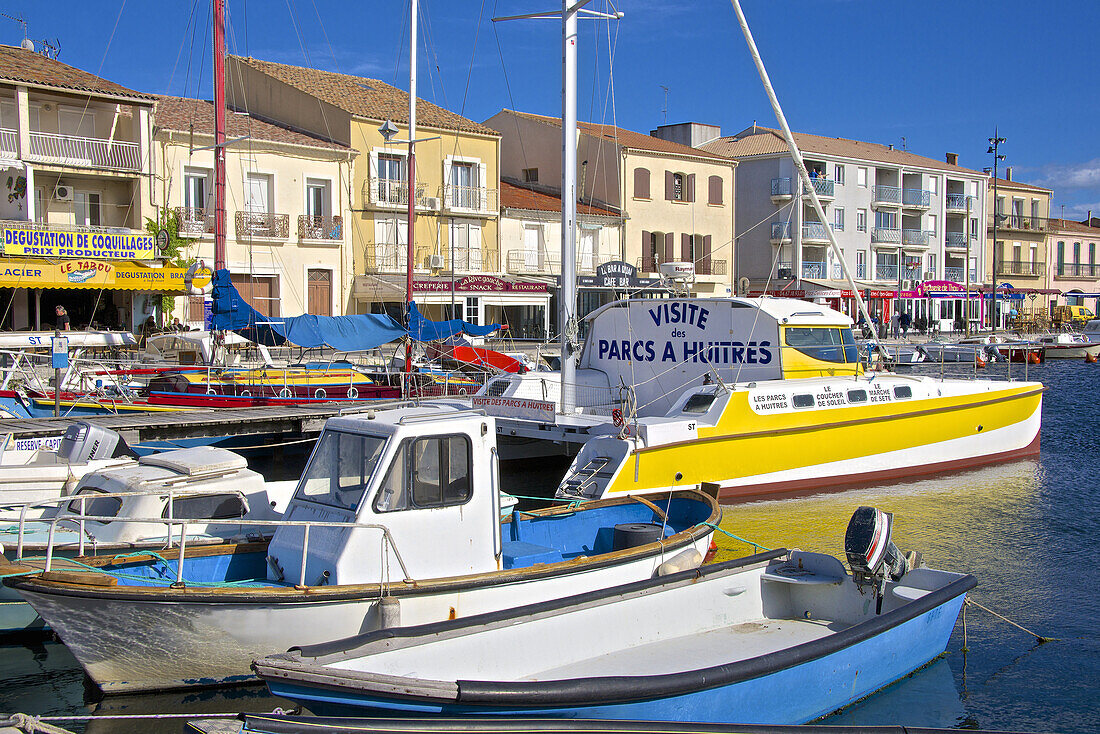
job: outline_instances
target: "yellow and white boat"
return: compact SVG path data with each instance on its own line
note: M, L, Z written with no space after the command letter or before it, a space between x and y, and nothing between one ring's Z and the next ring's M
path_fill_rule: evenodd
M715 486L723 498L803 491L898 478L996 462L1038 452L1043 385L1035 382L939 378L864 371L851 333L852 319L825 306L789 299L674 299L620 301L593 313L577 372L577 409L563 415L559 409L560 389L549 372L494 378L474 403L500 416L529 409L532 403L554 404L556 427L573 424L587 437L559 489L558 496L584 499L669 488Z

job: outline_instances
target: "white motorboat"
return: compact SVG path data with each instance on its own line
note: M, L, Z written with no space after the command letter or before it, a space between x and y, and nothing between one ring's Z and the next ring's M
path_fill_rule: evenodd
M1061 333L1057 334L1040 336L1035 342L1043 348L1046 358L1070 359L1100 358L1100 341L1094 342L1083 334L1073 333Z
M161 551L156 556L79 558L95 573L54 571L6 578L61 637L89 675L105 691L159 689L249 680L251 661L299 643L317 643L399 623L418 624L471 615L648 578L662 569L698 567L722 514L714 497L689 489L532 511L515 511L502 520L494 420L477 411L414 407L329 419L282 520L250 524L275 528L272 540ZM152 522L183 523L158 517Z

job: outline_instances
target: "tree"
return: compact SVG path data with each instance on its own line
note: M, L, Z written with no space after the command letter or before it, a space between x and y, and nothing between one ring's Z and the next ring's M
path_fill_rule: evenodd
M146 217L145 230L155 237L161 228L165 229L168 234L168 242L160 254L164 259L164 266L188 268L195 262L195 258L184 257L183 251L190 243L179 235L180 221L178 213L165 207L161 214L162 222L158 224L156 220ZM174 296L161 294L161 314L170 314L174 309Z

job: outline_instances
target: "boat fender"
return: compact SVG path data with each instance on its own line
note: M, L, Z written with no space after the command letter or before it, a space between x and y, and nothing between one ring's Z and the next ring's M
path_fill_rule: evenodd
M380 628L383 629L395 628L400 626L400 602L396 597L390 596L385 596L380 599L378 607Z
M1097 363L1098 359L1097 355L1086 353L1085 360L1086 363Z
M61 496L69 496L73 494L79 483L79 479L70 475L62 487Z
M184 285L190 295L206 295L212 292L213 284L213 272L202 260L198 260L189 267L184 278ZM204 276L209 276L209 281L204 286L196 286L193 282L195 277L201 273Z
M693 548L685 550L673 557L658 566L656 576L661 577L682 571L698 568L702 564L703 558L699 551Z

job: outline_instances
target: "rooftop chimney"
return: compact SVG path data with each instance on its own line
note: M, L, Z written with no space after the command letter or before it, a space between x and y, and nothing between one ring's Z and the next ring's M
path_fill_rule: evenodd
M894 148L893 144L889 144L888 147L889 150L893 151L894 149Z
M1007 181L1011 181L1014 179L1012 178L1013 172L1013 167L1009 166L1005 168L1005 178Z
M958 165L958 153L947 152L945 155L945 160L947 164L954 165Z

